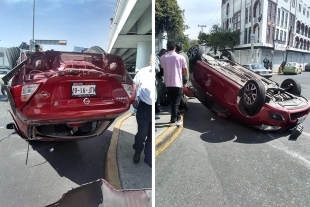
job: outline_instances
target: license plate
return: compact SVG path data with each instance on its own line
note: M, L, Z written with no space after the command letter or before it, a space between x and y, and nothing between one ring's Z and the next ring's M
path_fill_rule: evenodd
M262 74L266 74L267 72L266 71L262 71Z
M304 116L297 119L297 124L299 124L303 122L307 117L308 116Z
M71 88L71 96L74 97L85 97L96 96L96 84L94 83L89 84L83 83L72 83Z

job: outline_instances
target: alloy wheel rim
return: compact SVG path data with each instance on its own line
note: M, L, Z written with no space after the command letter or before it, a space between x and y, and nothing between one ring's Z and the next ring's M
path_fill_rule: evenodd
M192 47L192 48L188 53L189 58L192 58L197 54L198 50L198 46L196 46Z
M253 105L257 98L257 89L255 85L256 84L250 83L246 86L245 90L244 97L245 102L249 105Z

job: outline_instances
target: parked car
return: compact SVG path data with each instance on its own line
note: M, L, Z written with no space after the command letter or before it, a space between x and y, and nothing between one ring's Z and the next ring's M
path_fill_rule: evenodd
M310 103L305 97L301 96L301 85L295 80L290 78L283 81L281 85L271 80L261 76L254 72L233 61L234 57L230 51L225 51L220 57L209 54L203 54L203 50L201 46L195 44L188 52L188 57L192 65L193 76L191 79L191 86L186 87L198 98L198 100L216 115L221 118L226 118L236 120L261 130L272 131L280 131L296 127L306 119L310 109Z
M310 71L310 63L309 63L305 65L305 71Z
M105 53L100 47L92 47L87 52L83 53L52 51L40 52L20 52L18 48L7 48L7 55L13 72L2 78L4 83L12 78L11 87L7 89L9 106L9 112L13 120L13 124L8 124L7 128L14 128L22 138L30 140L72 140L85 139L95 137L103 133L117 117L129 109L130 105L135 99L135 90L132 79L125 68L121 57Z
M260 75L267 78L271 78L272 76L272 70L268 69L266 69L262 64L256 63L252 63L254 64L246 64L242 66L246 68L247 68Z
M0 69L0 78L1 78L8 74L10 70L6 69ZM0 85L2 95L6 95L4 87L1 87Z
M286 63L286 64L283 70L282 69L283 74L301 74L302 70L302 68L301 64L300 64L296 62L290 62Z

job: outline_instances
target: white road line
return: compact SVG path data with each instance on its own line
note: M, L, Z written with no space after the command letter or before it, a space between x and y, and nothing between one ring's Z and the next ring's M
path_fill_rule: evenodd
M286 153L292 157L296 159L296 158L300 160L304 165L306 167L310 169L310 161L305 158L296 152L287 148L284 144L276 139L272 134L268 133L267 134L270 138L274 140L274 142L268 142L269 145Z

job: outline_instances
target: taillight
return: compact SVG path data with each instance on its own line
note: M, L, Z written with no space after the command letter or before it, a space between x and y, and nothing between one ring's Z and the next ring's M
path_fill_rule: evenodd
M23 107L24 105L30 98L38 88L40 84L30 84L28 85L22 85L14 86L10 88L13 96L14 97L15 107L18 109Z
M132 84L122 84L123 87L127 93L128 96L130 100L134 100L135 98L135 94L136 96L135 91L135 86Z

